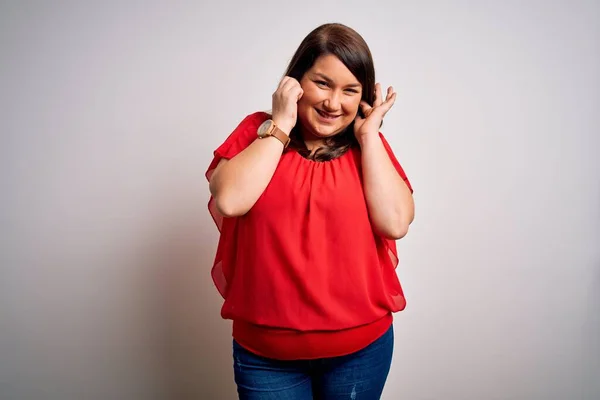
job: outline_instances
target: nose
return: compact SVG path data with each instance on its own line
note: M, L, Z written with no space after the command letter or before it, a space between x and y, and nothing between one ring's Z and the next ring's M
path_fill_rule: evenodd
M334 112L339 110L341 106L341 94L336 90L332 90L329 95L325 100L323 104L326 112Z

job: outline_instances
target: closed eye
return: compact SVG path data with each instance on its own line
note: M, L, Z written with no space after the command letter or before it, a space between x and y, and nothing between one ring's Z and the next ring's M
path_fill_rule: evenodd
M327 87L328 85L329 84L325 81L319 80L314 82L319 86L322 86Z

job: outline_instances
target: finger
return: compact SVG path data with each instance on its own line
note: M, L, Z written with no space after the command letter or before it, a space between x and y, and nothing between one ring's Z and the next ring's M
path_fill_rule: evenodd
M359 105L363 111L363 112L367 111L367 110L372 108L366 101L362 100L361 100Z
M297 88L301 88L300 84L297 80L293 78L289 78L283 85L281 89L282 94L283 93L288 93Z
M297 101L302 97L303 93L303 89L298 85L299 86L294 86L290 88L285 92L289 97L290 98L295 100L296 101Z
M282 98L286 99L290 99L296 102L301 98L304 92L301 86L299 85L291 85L283 88L281 94L282 94Z
M390 97L395 93L392 86L390 86L389 88L388 86L386 97L386 101L389 101Z
M277 90L281 89L286 83L287 82L292 78L288 76L284 76L280 81L278 85Z
M388 98L385 103L384 103L377 109L382 111L382 118L389 111L394 104L397 96L395 92L392 93L392 94L388 96Z
M376 107L377 107L382 104L383 100L382 99L381 87L380 83L376 83L375 88L375 98L373 106Z
M360 103L360 107L366 119L371 113L373 109L366 101L361 101Z
M299 82L293 78L289 77L286 81L278 91L278 96L283 99L292 99L297 102L303 94L303 90Z
M284 77L283 77L278 86L276 90L273 92L272 97L274 99L279 97L282 95L283 89L287 83L288 82L289 82L290 77L286 76Z
M281 85L273 95L273 99L279 99L276 101L285 101L285 99L291 97L295 100L299 97L297 93L290 93L295 88L302 90L298 84L294 82L298 82L292 78L286 77L289 79L282 80Z

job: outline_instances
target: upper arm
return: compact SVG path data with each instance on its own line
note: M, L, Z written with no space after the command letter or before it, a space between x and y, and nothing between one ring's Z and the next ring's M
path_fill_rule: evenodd
M413 189L411 184L403 168L400 164L389 144L386 139L380 131L379 135L383 143L385 149L389 156L391 161L401 178L402 178L412 194L413 193Z
M214 182L213 177L222 167L228 160L234 157L250 145L256 138L256 131L258 127L269 115L262 112L251 114L244 118L227 138L214 152L214 156L207 169L205 175L210 185L212 194Z
M209 182L209 188L212 196L216 195L215 194L215 177L218 173L221 168L228 162L228 159L222 158L218 163L216 167L212 171L210 175Z

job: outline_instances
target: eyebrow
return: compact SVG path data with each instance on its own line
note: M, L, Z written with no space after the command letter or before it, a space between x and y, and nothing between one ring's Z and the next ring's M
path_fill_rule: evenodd
M325 75L317 72L315 74L323 79L328 82L333 82L333 80ZM363 86L361 84L357 82L358 83L354 83L346 85L346 87L357 87L359 88Z

